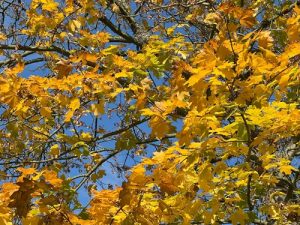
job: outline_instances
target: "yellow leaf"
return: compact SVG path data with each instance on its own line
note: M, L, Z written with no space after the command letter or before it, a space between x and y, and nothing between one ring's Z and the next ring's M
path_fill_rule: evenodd
M47 0L49 1L44 1L46 2L42 5L42 9L44 10L51 11L49 12L57 10L58 3L56 3L56 2L52 0Z
M271 35L271 32L269 31L264 31L260 32L257 36L257 38L259 46L265 49L270 49L273 45L273 41L274 41Z
M220 14L218 13L208 13L206 16L205 20L204 21L205 23L212 24L217 24L221 22L222 20L222 18Z
M265 58L274 63L277 63L278 59L277 60L277 55L275 54L271 51L267 49L265 49L261 47L259 49L262 51Z
M47 107L42 107L40 110L40 112L42 116L47 118L51 118L52 114L51 108Z
M50 154L53 156L58 156L60 152L60 148L58 144L53 145L50 149Z
M280 87L281 88L285 88L288 84L289 78L289 74L283 74L280 78L279 82L278 83Z
M92 139L92 135L89 133L83 132L82 134L81 132L80 139L82 139L84 141L88 141Z
M57 78L60 79L68 75L72 70L72 66L71 66L69 61L65 60L61 59L63 60L58 61L55 66L55 68L54 68L57 72L58 73Z
M146 109L142 109L141 111L142 115L147 116L157 115L156 114L156 112L152 111L152 110L148 108Z
M253 14L254 14L254 11L252 10L243 10L242 15L240 19L240 24L245 27L250 28L256 23L256 20Z
M168 134L171 128L169 123L165 120L160 117L156 116L153 116L149 122L149 124L152 129L152 136L156 137L160 139L164 137L165 137L166 134Z
M74 111L72 110L70 110L66 113L64 122L70 122L71 119L74 113Z
M7 38L1 31L0 33L0 41L3 41L7 39Z
M195 73L197 74L191 76L187 82L184 84L188 84L188 86L193 86L201 80L205 78L210 72L211 74L211 70L203 69L202 69L197 72L199 73Z
M25 67L25 64L23 62L19 62L16 66L7 70L6 73L7 74L11 76L15 76L23 71Z
M105 43L109 41L110 35L109 33L105 32L100 32L95 35L96 36L98 41L101 43Z
M295 43L288 45L286 49L285 50L284 55L286 55L290 58L292 58L300 54L300 43Z
M101 103L96 104L92 104L91 107L91 112L96 116L100 116L98 115L104 114L105 110L104 109L104 101L99 102Z
M85 54L81 54L81 56L80 56L84 64L85 62L86 64L86 61L95 63L98 59L99 58L96 54L84 53Z
M69 111L66 113L65 118L65 122L69 122L72 117L74 113L80 106L80 99L78 98L73 98L70 103L68 107L69 107Z
M284 166L280 166L280 172L286 174L286 175L290 175L294 169L294 172L296 170L293 166L289 165L282 165Z
M111 7L112 7L112 11L116 13L118 13L120 10L117 4L113 3Z
M132 181L136 183L143 183L145 179L145 171L146 171L143 165L142 164L135 166L132 170L132 175L130 177L130 181Z
M34 168L25 168L19 167L21 168L17 168L17 172L18 171L22 173L22 177L23 176L31 175L37 172L36 171Z
M45 170L43 174L44 179L45 177L46 182L48 182L53 186L56 188L58 188L62 186L63 181L59 178L57 176L56 172L47 170Z
M233 225L235 225L239 224L243 225L247 222L245 221L248 220L248 215L241 209L237 209L239 210L235 211L235 213L230 216L230 218L232 222Z
M70 31L75 32L78 28L79 30L81 26L81 22L77 20L73 20L69 22L69 27Z
M22 220L22 224L25 225L38 225L42 224L41 219L39 216L35 215L36 216L32 217L27 216L27 218L23 218Z
M74 111L80 107L80 102L79 98L73 98L70 103L69 108L73 111Z
M124 77L125 78L132 78L133 76L133 72L124 71L124 70L118 73L115 73L115 77L118 78Z

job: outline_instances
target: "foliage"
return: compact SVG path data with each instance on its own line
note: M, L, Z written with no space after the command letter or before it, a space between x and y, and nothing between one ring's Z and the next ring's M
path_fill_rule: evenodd
M300 224L299 189L300 183L299 168L300 114L299 110L300 10L300 2L261 0L227 0L222 1L202 0L171 1L155 0L81 0L38 0L26 1L9 0L1 2L0 51L1 56L0 97L0 163L1 169L0 224L38 225L43 224L154 224ZM91 199L87 205L82 204L81 196L85 189Z

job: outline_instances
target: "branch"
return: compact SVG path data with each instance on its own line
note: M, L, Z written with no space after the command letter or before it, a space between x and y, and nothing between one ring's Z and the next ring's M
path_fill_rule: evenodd
M119 35L124 38L124 39L130 43L134 43L134 44L138 45L138 44L134 38L126 34L119 28L115 27L115 26L108 18L103 15L103 16L98 19L102 22L102 23L108 27L115 33Z
M286 9L282 11L272 18L268 20L263 20L260 24L260 26L255 30L257 31L262 30L266 28L271 24L277 19L280 17L285 15L289 13L293 10L296 5L300 6L300 0L298 0L293 4L291 5Z
M152 138L137 142L136 144L148 144L154 142L161 141L166 139L175 138L176 136L176 134L167 134L166 136L161 139L156 138Z
M249 126L243 113L241 113L241 116L243 120L244 124L245 125L248 137L248 141L247 139L249 149L248 153L247 158L250 159L251 153L251 146L250 148L251 142L251 131Z
M252 175L251 173L248 177L247 186L247 202L249 209L249 211L252 211L253 210L253 206L251 200L251 185Z
M37 58L35 59L29 60L24 62L25 65L28 65L36 63L45 61L45 59L43 58Z
M35 47L20 45L12 45L0 44L0 49L3 50L18 50L25 51L42 52L57 52L65 56L69 57L71 54L67 51L63 49L53 45L50 47L43 47L33 46Z
M138 27L136 21L131 17L133 16L130 16L120 1L115 1L116 5L119 7L120 11L127 21L130 27L134 34L135 33L138 31Z
M115 37L117 36L109 38L109 42L115 42L128 43L132 43L132 41L127 39L125 39L121 37Z
M123 132L128 130L132 128L149 120L151 118L149 117L150 118L145 118L139 121L134 122L131 124L125 127L115 131L110 132L105 134L100 137L96 138L96 140L96 141L104 139L115 135L123 133ZM91 140L94 141L95 141L95 140Z
M85 178L83 178L75 189L75 191L78 191L81 187L89 178L101 165L111 158L123 150L118 150L116 151L115 151L110 154L105 158L104 158L100 161L86 174L85 174L81 176Z
M284 202L287 203L293 196L294 189L295 189L298 187L296 186L300 172L300 166L298 166L298 170L295 172L295 176L293 181L292 183L288 183L289 185L286 196L285 197Z
M251 131L246 119L243 113L241 113L241 116L245 125L247 131L248 137L248 146L249 150L248 150L246 162L250 162L250 159L252 151L252 147L250 146L252 141L251 135ZM251 185L252 175L251 173L248 177L247 186L247 202L249 209L249 211L251 211L253 210L253 206L251 200Z

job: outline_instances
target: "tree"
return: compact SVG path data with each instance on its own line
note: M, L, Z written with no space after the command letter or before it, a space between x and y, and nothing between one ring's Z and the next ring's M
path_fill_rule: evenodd
M300 224L299 188L300 184L299 168L300 114L299 109L300 1L242 0L215 1L209 0L164 1L160 0L34 0L30 1L2 0L0 7L0 107L0 165L1 169L0 224L81 224L154 224ZM81 196L86 191L90 196L90 201L84 205Z

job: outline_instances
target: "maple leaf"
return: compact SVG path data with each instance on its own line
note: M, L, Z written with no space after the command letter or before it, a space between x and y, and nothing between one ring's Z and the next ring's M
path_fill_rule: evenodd
M101 103L96 104L92 104L91 107L91 113L92 111L94 115L97 116L98 116L104 113L105 112L104 109L104 101L99 102Z
M169 123L164 120L160 117L156 116L157 117L152 117L150 121L149 120L149 124L152 129L152 135L156 137L161 139L162 138L171 131L171 127Z
M50 150L50 154L54 156L58 156L60 151L59 150L60 148L58 144L54 144L56 145L51 146Z
M240 24L248 28L254 27L253 26L256 22L256 20L253 14L254 14L253 10L244 10L243 9L242 14L240 18Z
M58 61L55 65L54 71L55 70L56 70L58 74L57 78L60 79L68 75L72 70L72 66L71 66L69 61L65 60L62 60Z
M62 185L63 181L59 178L57 177L57 173L56 173L53 171L46 170L42 172L44 173L42 174L45 179L45 181L50 183L54 188L60 188Z
M70 103L68 107L69 107L69 111L66 113L65 118L65 122L69 122L71 119L74 113L80 106L80 100L77 98L73 98Z
M19 186L19 189L13 193L10 197L12 200L8 205L9 207L17 209L16 210L16 215L20 217L20 218L25 217L28 213L31 207L31 201L32 197L31 195L36 189L36 187L34 183L30 180L26 178L22 178L24 179L16 184ZM21 202L22 202L22 204L18 204Z
M233 214L232 214L230 218L232 222L233 225L241 224L242 225L246 224L247 219L248 221L248 215L241 209L236 210Z

